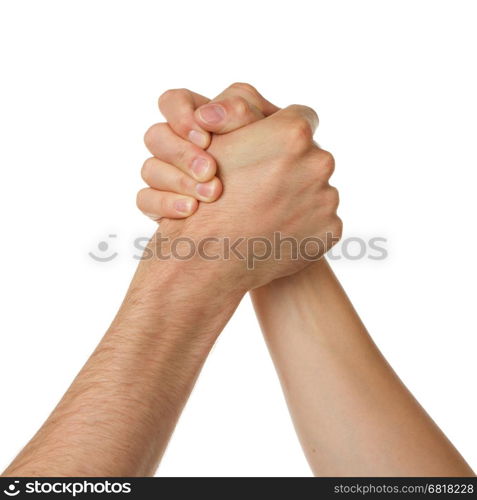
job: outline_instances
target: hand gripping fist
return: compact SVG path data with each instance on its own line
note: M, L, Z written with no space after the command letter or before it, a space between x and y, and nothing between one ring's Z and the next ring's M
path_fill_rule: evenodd
M310 107L295 105L280 109L268 102L252 87L246 84L234 84L212 101L186 90L167 91L159 100L160 107L168 122L154 125L146 133L145 142L153 156L144 163L142 177L150 187L138 192L138 207L153 219L161 219L160 234L174 238L188 237L197 245L205 241L202 251L216 264L227 268L227 274L240 286L250 289L301 270L312 261L321 257L341 236L342 224L336 213L339 199L337 190L328 183L334 169L334 160L331 154L318 147L312 139L319 119Z

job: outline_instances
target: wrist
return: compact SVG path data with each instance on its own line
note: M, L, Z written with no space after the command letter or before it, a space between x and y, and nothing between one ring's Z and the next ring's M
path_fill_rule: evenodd
M159 337L180 342L183 337L189 340L200 338L213 343L246 292L246 288L238 282L227 261L205 261L196 256L186 259L173 255L179 248L171 249L170 244L163 243L158 246L154 236L150 242L139 265L126 296L111 328L116 332L122 332L126 335L153 339Z
M236 235L230 225L223 223L216 217L195 216L190 218L178 220L164 219L150 242L145 253L147 260L158 261L175 261L179 268L187 269L188 272L202 276L206 275L217 280L222 286L222 291L227 295L231 293L244 293L257 286L258 272L250 265L246 238Z

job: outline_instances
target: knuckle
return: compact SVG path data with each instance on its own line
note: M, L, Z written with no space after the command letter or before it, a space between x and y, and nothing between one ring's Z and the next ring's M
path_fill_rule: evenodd
M144 189L139 190L136 196L136 205L139 210L143 211L144 207L144 199L147 188L142 188Z
M336 240L335 243L342 238L343 230L343 224L342 220L339 216L335 215L332 220L330 224L330 231L335 240Z
M153 137L155 133L155 125L152 126L148 128L144 135L143 141L144 139L144 143L148 149L151 145L153 141Z
M339 192L337 188L331 185L328 189L327 200L327 204L329 208L332 212L334 212L338 209L340 199L339 198Z
M160 110L162 110L164 106L172 100L176 91L175 89L168 89L159 96L158 101L158 105Z
M307 150L311 146L313 134L310 124L306 118L300 116L292 119L286 128L285 131L284 143L287 150L293 153L301 153Z
M248 103L245 98L238 96L231 98L230 103L235 115L240 118L241 118L245 117L248 113L250 108Z
M328 180L332 175L335 169L335 160L333 156L330 152L324 150L320 150L317 160L318 167L317 170L319 176L325 180Z
M258 92L255 87L254 87L250 84L243 82L233 82L235 83L231 84L229 88L244 91L254 95L254 96L258 95Z
M167 125L163 123L158 123L151 126L146 132L144 136L144 142L147 148L149 149L156 144L162 134L164 129Z
M189 151L189 147L188 143L183 143L177 150L176 156L177 166L184 165L188 164Z
M189 192L190 188L191 180L188 176L184 175L181 175L178 181L178 188L180 193L182 194L186 194Z
M150 158L146 159L143 164L141 170L141 176L143 180L144 180L147 184L150 179L151 171L153 166L154 158Z
M159 108L163 107L162 106L166 105L185 92L186 92L186 89L169 89L160 95L160 96L158 100Z
M293 104L287 108L289 112L293 115L302 116L307 118L309 122L314 124L317 126L319 122L319 118L317 112L312 108L308 106L304 105L297 104Z
M158 102L159 108L168 121L172 122L176 130L182 135L187 134L193 124L192 121L192 117L194 109L192 107L190 97L191 92L187 89L183 88L171 89L163 93L159 98Z
M172 209L172 202L167 197L161 196L157 196L155 200L155 213L160 214L168 214Z

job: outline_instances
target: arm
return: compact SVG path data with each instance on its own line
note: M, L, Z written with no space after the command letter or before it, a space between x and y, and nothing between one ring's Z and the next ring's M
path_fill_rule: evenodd
M273 282L252 292L252 298L264 335L277 370L296 429L306 456L315 474L325 476L473 476L472 470L395 374L373 342L326 260L322 260L301 272Z
M325 475L466 475L473 473L462 458L399 380L374 344L325 260L321 261L293 275L273 282L252 292L253 301L286 395L295 424L306 454L315 473ZM186 139L190 130L198 129L220 134L228 133L277 112L277 108L264 99L252 86L238 83L233 85L213 101L223 107L222 119L206 122L191 93L184 90L166 94L161 110L176 133ZM161 201L181 195L196 196L192 189L183 189L187 182L172 183L159 170L145 179L151 187L149 193L157 208L165 205ZM150 210L152 203L141 203L143 211L168 217L185 217L163 209ZM294 173L282 178L286 184Z
M153 475L201 368L215 340L238 304L243 293L227 279L227 272L219 265L200 265L191 261L149 259L142 261L117 316L97 348L68 390L59 404L36 435L3 474L9 476L136 476Z
M220 208L218 216L210 204L200 204L192 225L187 221L165 221L160 227L172 249L183 255L180 248L169 242L185 244L186 236L196 250L191 259L158 260L158 238L151 241L121 308L111 327L50 418L7 470L5 475L32 476L146 475L153 473L203 363L214 341L246 291L304 268L308 263L302 259L296 260L284 252L281 260L262 260L252 269L248 267L248 261L233 253L225 242L247 241L258 236L269 241L273 255L274 233L278 231L299 241L310 235L320 239L341 225L336 213L337 193L328 186L329 169L316 169L327 155L312 144L312 134L317 121L314 111L303 106L292 106L247 128L213 139L208 151L221 167L221 178L230 186L217 203ZM190 186L169 162L175 160L185 169L192 165L203 150L175 136L167 124L158 124L146 132L145 143L154 155L147 163L147 178L161 172L169 182ZM154 217L156 208L177 208L176 201L192 201L188 196L162 197L158 203L151 190L144 190L138 200ZM207 240L209 249L219 258L211 260L199 255L201 246ZM295 171L285 191L281 180L292 165ZM241 202L245 192L249 200L245 207ZM256 210L267 215L255 218ZM301 213L310 213L310 217L302 218Z

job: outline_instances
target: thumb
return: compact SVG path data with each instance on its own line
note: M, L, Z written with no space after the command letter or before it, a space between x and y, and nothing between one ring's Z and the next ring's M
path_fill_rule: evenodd
M248 84L242 83L235 83L228 88L213 100L208 103L201 106L195 111L195 117L199 125L205 130L218 134L224 134L233 131L264 118L269 115L274 113L280 109L265 99L255 88Z

